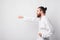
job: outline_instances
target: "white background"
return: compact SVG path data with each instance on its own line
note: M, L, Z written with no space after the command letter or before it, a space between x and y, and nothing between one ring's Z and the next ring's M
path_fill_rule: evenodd
M53 40L60 40L60 17L59 19L60 15L60 7L59 3L60 5L60 0L0 0L0 40L36 40L36 35L38 28L36 23L36 26L33 22L23 21L19 20L18 17L20 15L30 17L35 17L36 15L36 9L37 7L42 5L43 6L48 8L47 12L47 16L50 20L52 25L54 26L52 27L56 30L54 30L54 36L50 39Z

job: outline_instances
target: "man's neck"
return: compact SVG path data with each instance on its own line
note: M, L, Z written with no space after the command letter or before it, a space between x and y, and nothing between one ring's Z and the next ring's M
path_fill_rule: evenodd
M41 17L45 16L42 12Z

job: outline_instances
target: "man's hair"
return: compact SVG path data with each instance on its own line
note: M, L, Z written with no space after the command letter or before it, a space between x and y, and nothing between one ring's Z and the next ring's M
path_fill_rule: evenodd
M47 8L47 7L40 6L37 8L40 8L43 12L45 15Z

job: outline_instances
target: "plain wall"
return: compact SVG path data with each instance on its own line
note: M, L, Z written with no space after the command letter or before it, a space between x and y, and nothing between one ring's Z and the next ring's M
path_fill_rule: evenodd
M54 29L54 36L50 38L52 39L50 40L60 40L60 34L59 36L60 32L60 17L59 19L60 15L60 7L59 3L60 5L60 0L0 0L0 40L36 40L36 34L38 29L37 24L35 26L34 22L26 21L22 21L18 19L19 14L20 15L30 17L35 17L36 13L36 9L37 7L42 5L43 6L48 8L47 13L47 17L49 18L52 25ZM32 26L31 27L31 25L32 25Z

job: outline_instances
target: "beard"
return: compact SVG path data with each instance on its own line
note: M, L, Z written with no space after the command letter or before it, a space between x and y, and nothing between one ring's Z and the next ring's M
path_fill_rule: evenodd
M40 18L41 16L41 14L37 14L37 17Z

